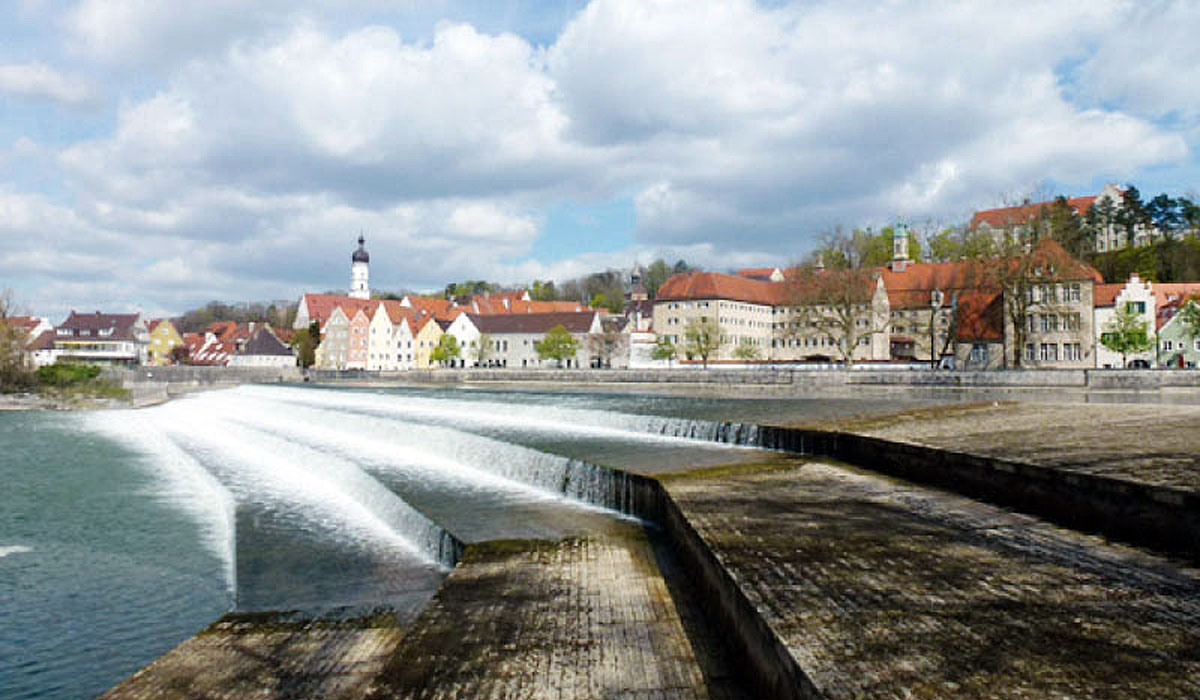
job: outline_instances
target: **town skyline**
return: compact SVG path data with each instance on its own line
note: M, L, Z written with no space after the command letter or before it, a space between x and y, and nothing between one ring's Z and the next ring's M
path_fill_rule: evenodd
M878 6L867 9L775 2L446 2L397 7L379 3L202 3L179 5L24 0L6 11L0 60L0 164L0 280L30 312L57 317L69 310L126 309L167 317L212 300L295 299L302 290L342 288L354 237L366 233L379 288L429 290L461 278L517 283L574 276L663 257L715 269L788 264L814 248L823 230L909 221L963 222L972 211L1036 193L1093 194L1109 182L1134 182L1146 193L1189 194L1200 172L1196 151L1200 97L1179 87L1200 64L1185 28L1200 23L1200 9L1183 2L1140 8L1118 3L1037 5L1038 23L1003 4Z

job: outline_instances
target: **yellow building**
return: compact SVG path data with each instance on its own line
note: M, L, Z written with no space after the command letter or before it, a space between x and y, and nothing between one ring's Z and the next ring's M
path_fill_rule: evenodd
M173 323L165 319L150 321L149 343L147 350L147 364L158 366L173 364L172 352L174 348L184 346L184 341Z
M418 330L414 339L414 356L413 369L428 369L434 366L429 359L432 351L439 343L444 331L435 319L428 315L417 322Z

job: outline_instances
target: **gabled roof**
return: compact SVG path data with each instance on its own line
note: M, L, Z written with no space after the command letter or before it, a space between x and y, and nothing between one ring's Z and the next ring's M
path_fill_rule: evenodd
M1172 303L1177 303L1189 298L1200 298L1200 282L1183 282L1181 283L1153 283L1152 288L1156 302L1156 306L1160 307Z
M1126 283L1107 283L1105 284L1096 284L1093 288L1093 307L1114 307L1116 298L1125 287Z
M263 326L256 330L239 353L239 355L270 356L294 355L293 350L277 338L269 327Z
M542 334L559 325L564 326L569 333L586 333L590 331L597 314L596 310L583 312L561 312L522 314L482 315L468 314L468 318L474 323L481 333L495 334L510 333Z
M991 227L996 228L1027 224L1037 217L1044 207L1049 207L1054 204L1055 200L1046 201L977 211L973 216L970 225L971 229L985 223ZM1067 198L1068 205L1078 216L1084 216L1097 199L1097 195Z
M963 342L1003 342L1003 327L1004 329L1002 295L999 291L983 292L976 291L960 294L958 301L958 315L956 329L956 340Z
M28 350L32 351L47 350L54 347L55 333L53 329L44 331L35 338L30 341L27 346Z
M659 287L655 301L722 299L769 305L781 303L784 297L781 284L767 282L713 272L691 272L674 275Z
M323 327L335 307L342 307L348 318L352 318L359 309L371 307L378 300L362 299L342 295L320 294L305 293L302 298L309 315L310 320L316 320Z
M893 309L929 308L932 300L932 291L936 289L947 292L978 287L982 281L983 272L979 265L964 261L934 263L908 263L901 272L885 267L878 269L889 297L889 306Z
M99 312L81 314L72 310L67 318L58 328L71 331L71 336L78 336L80 331L96 332L102 330L112 330L105 338L110 339L133 339L132 331L139 319L139 314L107 314Z

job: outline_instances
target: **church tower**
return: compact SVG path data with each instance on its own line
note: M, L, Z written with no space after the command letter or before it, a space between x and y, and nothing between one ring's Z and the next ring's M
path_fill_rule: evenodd
M903 272L911 262L909 255L909 232L907 227L904 223L900 223L895 226L893 234L893 255L891 263L892 270L898 272Z
M351 282L349 296L358 299L370 299L368 276L369 256L364 247L364 237L360 234L358 241L358 249L352 255Z

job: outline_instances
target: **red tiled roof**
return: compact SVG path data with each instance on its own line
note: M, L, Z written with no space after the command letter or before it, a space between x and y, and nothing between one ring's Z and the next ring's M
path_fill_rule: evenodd
M1003 342L1003 307L1001 292L976 291L959 294L958 301L956 339L963 342Z
M1158 308L1168 304L1180 302L1187 298L1200 298L1200 282L1184 282L1182 283L1153 283L1152 288Z
M1043 208L1053 205L1055 200L976 211L969 225L973 228L985 223L992 227L997 228L1028 223L1037 217ZM1096 195L1068 198L1067 203L1078 216L1084 216L1098 197Z
M672 276L659 287L655 301L699 300L704 299L723 299L768 305L781 303L786 294L781 283L767 282L713 272L690 272Z
M1109 284L1095 284L1093 290L1093 307L1109 307L1115 305L1115 300L1121 290L1125 288L1126 283L1113 283Z
M323 327L335 308L341 307L346 314L348 318L352 318L359 309L370 307L375 301L367 299L359 299L342 295L316 294L306 293L302 296L309 315L310 320L316 320Z

